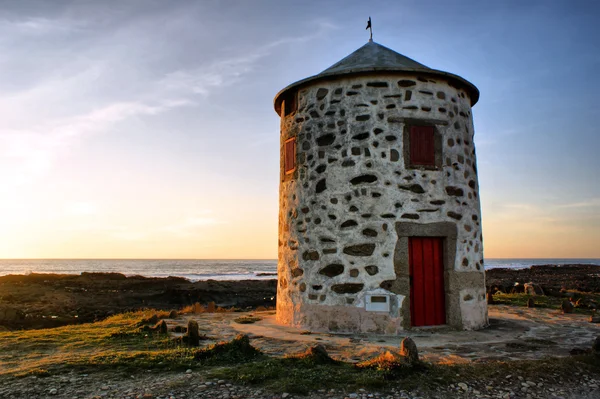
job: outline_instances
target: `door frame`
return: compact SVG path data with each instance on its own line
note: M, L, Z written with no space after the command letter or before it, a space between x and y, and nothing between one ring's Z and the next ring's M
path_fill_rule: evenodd
M396 279L389 289L393 292L405 296L401 310L403 328L408 329L422 327L412 327L410 307L409 250L408 245L409 237L438 237L443 239L443 254L444 278L446 326L462 328L462 319L458 286L458 281L454 267L456 259L457 245L457 224L450 222L442 222L422 224L411 222L397 222L395 226L398 237L397 244L394 253L394 267L396 275Z

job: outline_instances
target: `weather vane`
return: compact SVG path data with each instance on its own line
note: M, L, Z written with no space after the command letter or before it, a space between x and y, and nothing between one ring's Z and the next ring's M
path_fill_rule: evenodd
M369 16L366 29L369 29L370 31L370 37L369 41L373 41L372 25L371 21L371 17Z

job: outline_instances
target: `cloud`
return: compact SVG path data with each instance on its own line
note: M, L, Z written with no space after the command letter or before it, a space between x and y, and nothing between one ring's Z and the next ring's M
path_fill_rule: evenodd
M558 205L557 208L585 208L596 207L600 207L600 198L593 198L588 200L584 201L570 203Z
M72 33L73 31L80 30L83 26L81 21L58 19L52 19L40 17L29 17L31 18L17 19L0 19L0 28L7 34L9 33L36 36L45 36L53 34L59 34Z
M103 82L112 82L112 77L115 73L108 60L86 59L85 55L78 55L75 60L63 60L64 64L54 68L50 78L26 89L0 96L0 105L7 116L0 123L0 178L4 184L0 191L10 191L11 187L29 183L45 175L59 158L89 136L109 131L116 125L131 118L161 114L177 108L197 105L198 96L205 100L215 91L236 83L256 69L260 60L272 54L280 47L296 43L313 40L335 27L324 22L320 22L317 29L309 35L279 39L248 50L244 53L233 57L219 59L197 67L172 70L155 80L137 84L144 89L137 90L137 85L131 87L127 98L115 92L108 98L90 97ZM32 32L47 32L61 28L60 21L41 18L32 18L19 21L1 21L6 25ZM108 59L118 55L110 54Z

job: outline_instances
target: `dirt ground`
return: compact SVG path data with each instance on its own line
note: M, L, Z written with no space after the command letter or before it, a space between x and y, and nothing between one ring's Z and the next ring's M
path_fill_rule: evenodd
M275 324L275 312L271 311L243 313L206 313L184 316L175 320L167 320L167 324L185 326L190 318L197 320L202 334L215 340L228 340L241 333L249 335L253 346L268 354L278 356L297 353L317 344L324 345L331 356L344 361L356 362L365 360L386 350L397 350L404 336L410 336L416 343L422 360L437 363L483 362L495 360L512 360L539 359L551 356L568 356L574 348L589 349L594 339L600 335L600 324L589 323L589 316L578 314L563 314L559 311L549 309L527 308L499 305L489 305L489 327L479 331L457 331L444 328L427 328L407 331L405 335L397 336L354 334L313 333ZM240 324L234 320L247 315L257 316L260 320L250 324Z

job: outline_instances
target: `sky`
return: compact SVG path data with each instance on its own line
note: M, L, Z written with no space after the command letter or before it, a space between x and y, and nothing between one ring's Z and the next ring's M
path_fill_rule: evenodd
M598 101L600 90L600 3L592 0L491 1L415 0L371 1L208 1L163 0L67 1L0 0L0 258L243 258L276 259L279 163L279 121L271 103L276 93L290 83L318 73L367 43L366 19L372 17L374 40L430 67L455 73L474 83L481 91L481 99L473 108L486 258L600 258L600 137Z

